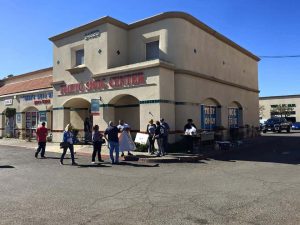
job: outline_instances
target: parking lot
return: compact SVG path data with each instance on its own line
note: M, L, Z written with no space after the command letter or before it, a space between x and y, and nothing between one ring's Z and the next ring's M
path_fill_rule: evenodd
M289 133L268 133L255 139L246 141L241 149L194 163L153 164L149 163L125 162L120 165L111 165L108 161L98 165L90 165L90 158L78 155L79 166L59 166L58 153L48 153L46 159L35 159L33 150L20 147L10 147L0 146L0 224L6 225L12 224L131 224L241 224L299 224L300 218L300 178L299 174L300 154L300 132Z

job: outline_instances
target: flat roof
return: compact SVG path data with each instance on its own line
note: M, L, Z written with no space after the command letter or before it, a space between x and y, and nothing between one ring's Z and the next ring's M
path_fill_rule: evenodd
M210 34L215 37L219 40L227 44L248 56L257 61L260 61L260 58L253 54L249 51L242 47L237 44L208 26L200 21L196 18L189 14L184 12L165 12L130 24L128 24L108 16L103 17L99 19L78 27L72 29L62 33L49 38L50 41L54 42L61 39L75 34L79 32L85 31L106 23L109 23L127 30L130 30L166 19L173 18L180 18L186 20L194 25Z
M271 96L259 97L259 100L264 100L275 99L279 99L294 98L300 98L300 94L296 94L298 95L289 95L275 96Z

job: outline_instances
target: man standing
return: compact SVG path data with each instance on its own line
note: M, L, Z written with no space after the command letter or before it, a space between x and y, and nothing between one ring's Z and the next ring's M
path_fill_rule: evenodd
M158 152L156 156L159 157L160 157L160 156L165 154L164 152L163 141L164 127L160 125L160 122L158 121L156 121L156 126L154 139L158 140L157 141L158 148Z
M45 122L42 122L42 126L38 127L36 131L37 139L38 143L38 147L36 152L35 153L35 158L37 158L40 151L41 151L41 158L45 158L45 154L46 140L48 133L47 128L45 126Z
M107 141L108 141L108 145L110 152L110 156L112 164L118 164L119 162L119 147L118 132L118 128L115 126L114 125L112 121L110 121L109 124L108 128L105 131L104 136ZM115 150L115 160L113 154Z
M164 153L163 155L167 154L168 150L168 137L170 129L170 128L167 122L165 122L164 118L162 118L160 119L161 125L162 126L163 126L164 130L163 139L163 143Z
M193 128L195 130L197 130L197 128L193 122L193 120L188 118L187 123L184 127L185 138L186 146L187 153L193 153L193 139L192 135L189 131Z
M92 140L91 139L91 126L90 121L88 117L87 116L84 122L84 132L85 140L85 144L88 144L88 141Z

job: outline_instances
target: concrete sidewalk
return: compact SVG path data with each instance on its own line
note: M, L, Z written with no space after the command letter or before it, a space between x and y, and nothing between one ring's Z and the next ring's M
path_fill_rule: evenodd
M213 149L213 146L209 146L202 149L201 153L196 154L176 153L171 153L165 156L161 157L157 157L154 155L150 155L146 152L141 152L133 151L134 156L126 156L122 159L125 161L137 161L147 163L170 163L193 162L198 162L198 161L218 154L222 154L223 151ZM18 139L8 138L0 139L0 145L7 146L11 146L22 147L33 150L37 148L37 142L33 141L29 142L24 140ZM77 155L83 156L90 157L93 151L93 145L74 145L74 149ZM47 142L46 148L46 152L52 152L61 154L63 150L59 148L59 143ZM106 144L102 146L101 155L104 160L109 160L109 151ZM68 150L67 154L70 152Z

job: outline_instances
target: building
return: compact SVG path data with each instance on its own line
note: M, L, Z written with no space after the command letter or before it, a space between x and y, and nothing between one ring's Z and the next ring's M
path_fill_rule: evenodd
M2 80L0 84L0 102L1 100L0 109L0 136L19 136L23 138L27 137L34 136L38 124L42 122L46 122L49 129L52 129L52 111L53 97L52 76L52 67L16 76L10 76ZM4 115L7 108L15 109L15 115L9 118Z
M171 141L175 140L182 131L187 119L192 118L198 127L206 130L210 130L222 127L242 126L247 125L258 126L258 70L257 66L259 58L201 22L191 15L180 12L167 12L131 24L127 24L108 16L49 38L53 43L53 98L52 105L53 123L51 127L54 140L60 140L62 131L67 124L72 123L78 130L83 130L83 121L87 118L94 124L98 124L103 131L106 127L109 120L117 122L121 118L131 125L133 132L144 132L149 119L157 120L162 117L171 125Z
M263 107L260 114L260 119L262 120L266 120L274 116L281 116L278 112L274 111L278 105L282 105L287 106L288 110L288 112L286 116L284 112L282 116L286 117L288 121L295 122L299 122L300 120L300 95L287 95L285 96L276 96L260 97L259 99L259 103L260 107Z

